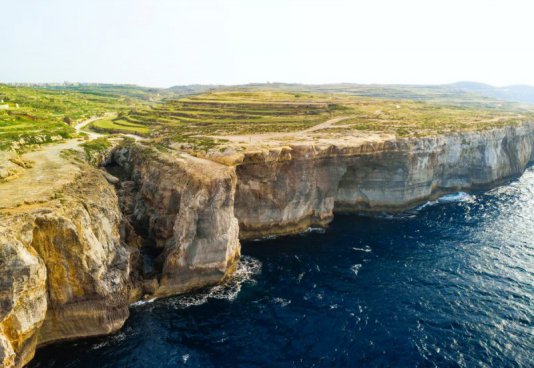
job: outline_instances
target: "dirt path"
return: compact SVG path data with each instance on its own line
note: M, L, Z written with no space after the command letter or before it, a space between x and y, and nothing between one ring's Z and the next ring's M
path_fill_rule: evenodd
M346 120L350 118L350 116L342 116L344 117L339 117L328 120L325 122L314 126L305 130L301 131L301 133L307 133L330 128L339 122ZM340 126L335 126L338 127Z
M90 124L100 119L114 117L114 113L107 113L102 116L89 118L73 126L77 133L83 133L87 135L88 139L70 139L58 144L44 146L38 151L29 152L20 156L21 161L33 163L31 168L16 167L15 163L11 166L17 168L17 173L13 178L0 183L0 208L12 208L24 203L31 203L46 200L65 185L71 182L80 171L79 167L61 155L61 151L71 149L82 151L80 145L84 142L96 139L106 135L83 129ZM133 138L138 141L146 139L133 134L122 134L121 136Z
M96 139L97 138L107 136L104 134L98 133L90 130L82 129L95 121L105 118L113 118L117 115L113 113L107 113L100 117L96 117L88 119L79 123L74 127L78 133L84 133L88 136L90 140ZM147 139L138 135L122 133L120 136L134 139L136 141L143 141Z
M290 139L304 139L311 133L320 130L336 127L344 127L342 126L335 126L337 123L350 118L350 116L343 116L330 119L324 122L304 130L295 132L266 133L243 135L230 135L212 136L212 138L221 139L236 143L259 144L269 141L280 141Z
M75 139L70 139L62 143L43 146L41 150L26 153L20 156L23 161L32 163L32 167L28 168L18 168L16 176L10 180L0 183L0 208L12 208L24 203L31 203L48 199L53 194L62 187L71 182L80 171L79 167L66 158L62 157L61 152L68 149L81 150L80 144L87 140ZM97 133L83 130L83 128L95 121L111 115L107 114L102 117L94 117L81 122L74 127L77 132L82 132L88 135L88 140L95 139L103 135Z
M75 125L74 127L77 133L86 133L90 140L92 140L100 137L104 135L102 134L91 131L82 129L84 128L95 121L105 118L110 117L111 117L115 114L110 114L108 113L101 117L94 117L83 121Z
M64 158L60 154L62 150L76 148L81 143L73 139L61 144L47 146L44 150L26 153L20 157L24 160L33 162L33 167L19 170L18 176L6 182L0 183L0 208L10 208L15 207L25 202L30 203L47 199L51 195L65 185L72 181L80 171L79 167Z

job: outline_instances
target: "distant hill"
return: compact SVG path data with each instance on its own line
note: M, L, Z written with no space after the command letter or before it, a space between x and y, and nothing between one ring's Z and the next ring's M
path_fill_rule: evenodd
M219 85L205 85L196 84L192 85L181 85L170 87L169 90L179 95L189 95L203 93L213 90L223 89L226 87Z
M475 93L480 95L513 102L524 103L534 103L534 87L526 85L517 85L502 87L495 87L487 84L472 82L461 82L450 85L452 87L465 91Z
M403 85L359 84L347 83L314 85L308 84L280 83L257 83L231 86L213 85L197 85L175 86L168 89L179 95L186 95L204 93L217 90L274 90L298 92L323 93L337 93L376 98L403 99L449 103L456 105L482 105L495 104L497 100L525 104L534 104L534 87L526 85L518 85L503 87L496 87L482 83L465 81L452 84L440 85Z

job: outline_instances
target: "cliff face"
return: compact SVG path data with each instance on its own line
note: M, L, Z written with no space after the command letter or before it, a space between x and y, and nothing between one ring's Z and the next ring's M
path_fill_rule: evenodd
M323 143L315 144L301 143L282 148L272 148L244 154L236 168L238 182L236 191L235 212L239 221L241 238L253 238L271 235L300 232L311 226L321 226L329 222L335 212L378 211L398 211L449 192L485 187L511 176L520 174L534 157L534 124L526 123L519 126L482 132L462 133L446 136L364 142L357 145L338 145L334 143Z
M0 211L0 364L5 367L22 366L31 359L37 346L55 341L110 333L120 328L128 316L128 304L143 297L160 297L181 293L220 282L234 272L240 253L239 239L300 232L311 226L325 226L336 212L371 211L398 211L448 192L489 186L508 177L520 174L534 157L534 123L526 123L518 126L481 132L415 139L378 139L345 143L323 140L266 148L209 159L203 159L173 151L163 153L139 144L126 144L115 149L108 161L113 163L121 180L82 164L81 173L52 198ZM109 182L116 183L118 196Z
M0 360L0 367L7 367L24 364L32 358L37 344L37 332L44 320L47 308L46 281L46 268L44 263L27 241L21 241L14 231L10 226L0 226Z
M121 243L119 231L122 216L119 209L116 194L100 173L92 172L85 173L83 180L78 181L74 187L68 189L67 196L64 200L63 213L43 214L35 218L33 236L31 244L47 266L47 279L49 304L45 321L39 332L39 344L62 339L105 334L115 331L120 328L128 316L128 294L130 263L130 250Z
M144 282L142 293L153 296L166 296L217 283L234 271L240 252L238 221L234 215L234 197L236 182L236 177L232 168L207 160L196 158L185 154L175 155L160 153L156 156L154 152L138 147L132 146L119 149L114 154L115 162L126 172L127 180L123 181L120 192L124 212L137 230L145 239L145 253L159 254L155 260L155 276L150 283Z
M121 328L128 316L128 304L143 296L152 297L167 296L218 283L234 271L240 254L238 222L234 215L234 198L236 178L233 168L187 155L146 154L146 149L138 146L118 148L114 154L115 161L122 166L126 175L118 185L119 199L111 183L118 179L82 164L80 174L52 197L0 211L0 367L19 367L31 360L37 346L57 341L111 333Z
M25 205L14 210L1 220L0 243L0 355L0 360L6 367L25 365L33 356L36 346L55 341L110 333L121 328L128 315L128 303L130 250L121 243L119 235L121 216L114 190L97 170L89 169L54 199L44 203Z

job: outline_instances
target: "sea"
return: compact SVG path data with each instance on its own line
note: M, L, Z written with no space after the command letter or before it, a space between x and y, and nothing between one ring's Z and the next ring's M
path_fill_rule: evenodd
M520 177L490 191L452 194L400 214L356 215L338 215L327 229L310 229L304 234L246 242L242 244L242 259L235 276L224 284L185 295L131 304L131 315L122 330L109 336L55 344L40 349L29 366L35 368L61 367L82 368L119 367L490 367L534 367L534 169L530 168Z

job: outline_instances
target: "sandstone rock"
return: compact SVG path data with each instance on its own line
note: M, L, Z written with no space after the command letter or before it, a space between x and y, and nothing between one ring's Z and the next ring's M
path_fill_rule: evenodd
M161 273L155 296L170 295L217 283L233 272L240 253L238 222L234 215L234 198L236 177L233 169L217 163L183 154L176 155L159 153L134 145L120 149L115 152L115 161L130 173L133 182L126 182L123 187L129 194L124 193L121 197L125 212L153 246L161 250L159 258Z
M106 179L110 184L116 184L120 182L119 178L118 178L103 170L102 169L102 173Z
M0 361L2 367L21 366L27 363L33 356L37 342L38 330L44 321L47 307L46 286L46 279L47 275L44 263L32 248L26 245L20 240L21 236L15 231L23 231L22 237L27 236L28 229L24 229L12 223L7 226L0 226Z
M508 177L521 174L534 156L534 123L526 123L519 126L480 132L468 132L444 136L363 142L357 145L349 145L301 143L284 148L264 149L253 152L246 152L236 168L237 180L235 212L240 224L240 237L244 239L300 232L311 226L323 226L331 220L335 212L380 211L399 211L446 193L490 186Z
M509 177L520 174L534 157L534 123L527 123L514 127L436 137L372 140L349 144L341 142L302 142L242 152L227 151L228 158L218 157L217 162L173 151L162 153L138 143L129 143L114 149L113 159L124 171L120 182L99 170L83 166L82 174L74 179L54 199L44 202L34 201L0 213L0 363L5 367L20 366L31 360L36 346L60 340L110 333L120 328L128 315L128 303L144 298L167 296L218 283L233 273L240 253L239 238L251 238L304 231L309 226L325 226L337 212L378 211L399 211L445 193L489 186ZM118 198L108 181L117 184Z
M27 160L25 160L19 157L15 156L14 156L10 158L10 160L11 162L23 168L29 168L33 167L34 162Z
M2 226L11 231L0 231L0 352L5 366L20 366L30 360L37 345L68 339L105 334L118 330L128 317L130 258L130 249L120 243L119 228L122 219L114 191L98 170L86 168L83 175L61 192L61 200L18 208L10 215L1 220Z

